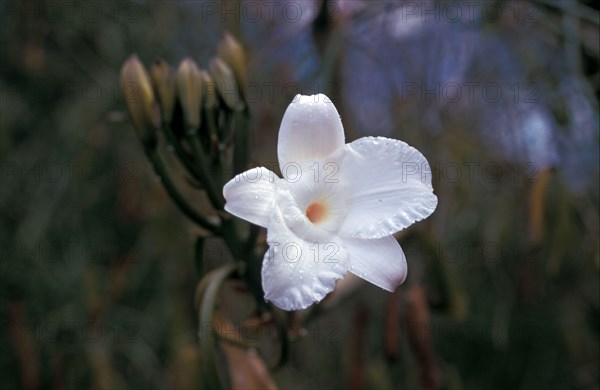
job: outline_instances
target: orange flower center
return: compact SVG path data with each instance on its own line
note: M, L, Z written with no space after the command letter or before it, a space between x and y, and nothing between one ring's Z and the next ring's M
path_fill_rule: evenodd
M313 223L317 223L325 218L327 213L327 209L322 203L314 202L307 207L306 211L306 215L309 220Z

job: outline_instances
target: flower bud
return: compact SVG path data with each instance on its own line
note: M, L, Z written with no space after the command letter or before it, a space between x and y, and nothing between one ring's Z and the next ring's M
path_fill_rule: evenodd
M215 82L217 89L226 105L231 109L235 111L243 108L244 104L239 93L238 87L233 73L231 69L223 60L218 57L214 57L209 64L209 72Z
M138 57L134 54L123 64L120 76L120 85L123 98L127 106L130 117L135 130L138 136L145 147L155 147L157 143L157 137L155 132L158 127L158 117L155 107L155 99L148 73Z
M175 102L175 85L174 72L167 62L161 59L157 59L153 64L150 72L153 85L157 95L161 110L162 118L164 122L169 123L171 122L173 114Z
M176 78L177 94L182 107L185 123L188 129L198 129L200 124L200 115L202 100L202 82L199 69L193 60L186 58L181 62L177 71Z
M205 70L201 70L200 73L202 81L203 89L203 104L204 108L208 109L212 109L217 108L218 104L218 100L216 87L214 82L212 78L209 73Z
M218 56L229 65L233 72L239 87L244 87L246 84L246 61L244 51L240 43L229 32L225 32L225 34L219 43L218 48ZM244 93L240 89L240 93Z

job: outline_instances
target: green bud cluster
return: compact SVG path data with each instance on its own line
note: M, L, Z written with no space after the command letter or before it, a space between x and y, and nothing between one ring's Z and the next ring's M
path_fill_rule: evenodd
M192 58L183 58L176 68L163 59L158 59L151 64L148 72L143 64L135 54L128 58L121 69L120 84L122 95L129 113L132 124L158 176L171 197L185 214L200 225L216 234L220 234L224 204L224 200L221 189L231 174L247 163L249 112L241 87L246 83L246 64L245 55L241 45L231 34L226 33L218 45L217 55L208 62L206 69L202 69ZM196 211L183 197L171 179L172 173L167 170L158 147L162 139L166 140L167 149L175 153L185 171L187 182L195 188L204 190L216 214L207 217Z
M247 111L247 107L242 88L246 81L246 61L242 46L231 34L226 33L218 45L218 55L211 59L206 70L200 68L192 58L184 58L175 69L163 59L158 59L151 65L149 74L137 55L133 55L123 64L120 81L122 93L128 109L132 123L144 147L155 147L157 143L156 130L162 125L169 127L179 137L189 133L198 132L209 135L210 142L216 142L219 135L223 139L228 129L223 129L223 125L231 124L230 117L233 112ZM221 131L214 129L221 127Z

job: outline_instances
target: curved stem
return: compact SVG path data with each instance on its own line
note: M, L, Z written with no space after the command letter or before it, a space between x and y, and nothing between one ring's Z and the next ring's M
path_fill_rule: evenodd
M205 116L207 125L210 137L211 149L214 153L213 157L218 163L217 168L213 170L214 174L217 175L217 179L219 183L224 183L224 174L223 174L225 165L224 150L221 146L221 141L219 140L217 126L217 119L216 117L217 111L213 109L207 109Z
M197 130L187 134L191 144L193 152L199 166L202 184L203 182L206 188L207 194L212 203L214 208L218 210L224 210L224 200L222 194L216 189L214 180L210 172L205 158L205 154L199 139Z
M232 255L236 261L241 259L246 265L246 269L243 276L255 298L259 311L265 311L267 306L264 300L264 293L262 287L260 271L261 269L261 260L257 257L253 246L246 245L241 238L240 238L233 219L224 219L222 227L222 236Z
M563 12L570 14L588 22L596 25L600 24L599 19L600 14L593 8L581 3L577 2L559 2L547 0L535 0L538 2L545 5L558 9Z
M246 245L248 249L249 250L255 247L258 236L260 232L260 227L256 225L251 224L250 227L250 231L247 239L246 240Z
M157 175L159 176L164 187L167 192L183 213L199 225L215 234L219 235L221 233L219 227L215 224L206 219L206 218L191 207L178 191L167 172L156 150L147 150L147 154L152 164Z
M175 135L172 130L169 124L164 123L163 126L163 132L167 138L168 143L174 148L177 155L189 173L193 176L200 181L201 179L201 174L190 155L185 151L180 142Z
M243 110L237 111L234 114L235 125L234 136L235 140L234 166L235 173L239 173L245 170L249 157L249 137L248 125L249 115L248 110L244 108Z
M199 279L203 276L204 272L204 245L205 241L204 237L197 237L196 241L194 258L195 262L196 273Z

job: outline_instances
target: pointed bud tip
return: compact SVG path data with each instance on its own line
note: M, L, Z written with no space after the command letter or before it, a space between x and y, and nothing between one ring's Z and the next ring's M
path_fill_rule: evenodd
M219 43L218 48L219 54L223 54L220 52L231 51L237 51L235 52L241 51L243 55L243 49L240 43L229 31L225 31Z
M243 108L245 104L233 72L229 65L222 59L218 57L214 57L209 64L209 72L213 79L216 87L225 104L232 110L239 110Z
M218 100L217 93L214 81L210 75L206 70L202 69L200 72L201 80L202 80L203 102L204 107L208 109L215 109L218 105Z
M183 110L186 123L189 129L197 129L200 124L200 113L202 102L202 81L199 69L195 61L190 58L184 58L180 63L176 73L176 84L177 94Z
M124 63L121 70L120 79L120 84L122 95L127 107L133 125L135 130L143 144L147 146L151 146L156 144L156 137L155 130L157 126L157 118L155 114L155 99L152 87L148 73L136 54L132 54Z
M236 80L239 86L243 86L246 85L246 59L244 50L240 42L230 33L226 31L223 36L218 45L218 56L229 65L233 72ZM239 92L243 94L243 89Z
M155 60L151 68L150 74L154 88L158 97L159 102L163 119L166 123L170 123L172 118L175 102L175 86L174 71L167 62L160 58Z

